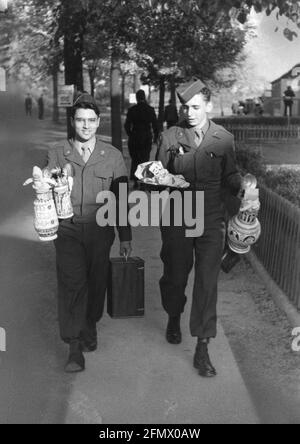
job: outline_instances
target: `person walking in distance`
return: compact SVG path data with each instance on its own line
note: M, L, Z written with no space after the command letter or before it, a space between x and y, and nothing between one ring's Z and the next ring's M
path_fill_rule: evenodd
M30 93L28 93L25 99L25 110L26 116L30 116L31 118L32 114L32 99Z
M38 100L38 118L41 120L43 120L44 116L44 103L43 94L41 94Z
M295 94L291 86L288 86L286 90L284 92L284 99L283 97L284 103L284 116L287 116L292 117L293 99L295 96Z
M129 108L124 126L128 137L128 148L132 160L130 177L134 182L134 187L137 188L137 180L134 174L139 164L149 161L152 146L152 142L156 143L158 138L158 123L155 111L146 101L145 92L142 90L138 90L136 96L137 104Z
M175 104L173 100L170 99L169 103L170 104L166 106L164 112L164 121L166 121L167 125L167 129L168 129L173 126L175 126L178 122L178 118L179 118L177 109Z

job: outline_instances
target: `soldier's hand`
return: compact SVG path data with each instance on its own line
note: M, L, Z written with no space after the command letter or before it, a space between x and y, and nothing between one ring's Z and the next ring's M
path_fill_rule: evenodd
M124 242L120 242L120 256L122 256L126 258L126 261L128 257L130 257L132 250L131 242L127 241L122 241Z

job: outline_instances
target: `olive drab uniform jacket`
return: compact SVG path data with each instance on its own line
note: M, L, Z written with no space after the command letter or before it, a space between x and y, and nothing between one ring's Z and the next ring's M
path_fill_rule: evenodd
M119 189L119 183L123 182L127 184L127 171L123 157L120 151L112 146L103 142L97 137L95 148L86 164L84 162L77 150L73 145L71 141L66 140L59 143L53 148L48 151L48 157L47 168L50 169L57 167L63 168L67 163L71 165L74 182L71 197L74 213L74 221L81 223L96 221L96 214L100 205L95 201L99 192L111 190L115 195L118 203ZM129 226L117 226L121 242L131 240L131 230Z
M168 169L170 173L183 175L187 182L191 184L190 190L204 191L204 212L205 220L210 222L223 218L226 212L230 217L236 214L239 210L241 201L237 196L241 185L241 177L237 169L233 135L224 128L216 124L212 121L209 121L209 127L199 147L195 145L195 133L193 127L188 127L185 122L177 126L170 128L162 133L157 154L156 159L161 161L164 167Z

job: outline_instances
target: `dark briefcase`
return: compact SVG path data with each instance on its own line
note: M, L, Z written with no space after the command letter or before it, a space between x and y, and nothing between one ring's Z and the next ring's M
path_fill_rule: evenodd
M131 257L127 259L119 257L121 258L111 258L107 293L107 312L112 318L135 317L142 317L144 314L144 260L138 257Z

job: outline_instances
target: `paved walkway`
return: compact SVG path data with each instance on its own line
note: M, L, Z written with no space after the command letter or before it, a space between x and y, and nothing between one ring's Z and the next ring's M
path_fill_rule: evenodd
M185 424L222 423L258 423L258 419L221 325L217 339L212 342L211 347L212 359L220 374L214 379L202 379L192 365L192 359L196 340L190 337L188 327L189 303L183 318L183 343L177 346L168 344L164 337L166 317L161 308L158 282L162 269L159 257L160 245L160 236L158 228L140 228L134 230L134 254L146 260L146 315L144 319L111 319L106 315L100 324L100 349L95 353L87 356L87 369L85 373L78 374L74 380L73 389L68 402L65 421L69 423L145 423L172 424L181 423ZM114 246L113 256L118 256L118 246L117 241ZM191 296L192 275L187 294Z
M28 176L34 164L41 164L45 154L45 145L41 143L48 133L47 143L59 134L47 129L47 122L34 123L31 130L11 122L14 133L2 131L0 178L0 196L3 209L0 231L1 246L0 263L2 274L0 285L0 300L1 304L0 325L7 331L7 353L0 353L0 423L78 423L109 424L146 423L150 424L185 423L259 423L258 418L221 325L217 339L211 345L212 359L220 375L213 379L201 379L191 364L196 341L190 337L188 330L189 304L183 319L183 343L178 346L169 345L164 338L166 316L162 311L158 287L158 281L162 271L162 266L159 258L160 236L158 228L134 229L134 254L146 260L146 316L142 319L114 320L105 315L99 326L100 347L96 352L86 356L86 371L75 376L64 374L63 369L68 350L58 337L56 306L56 282L53 244L40 244L32 226L32 189L22 189L22 183ZM118 245L116 241L112 255L118 255ZM191 295L192 275L187 294Z

